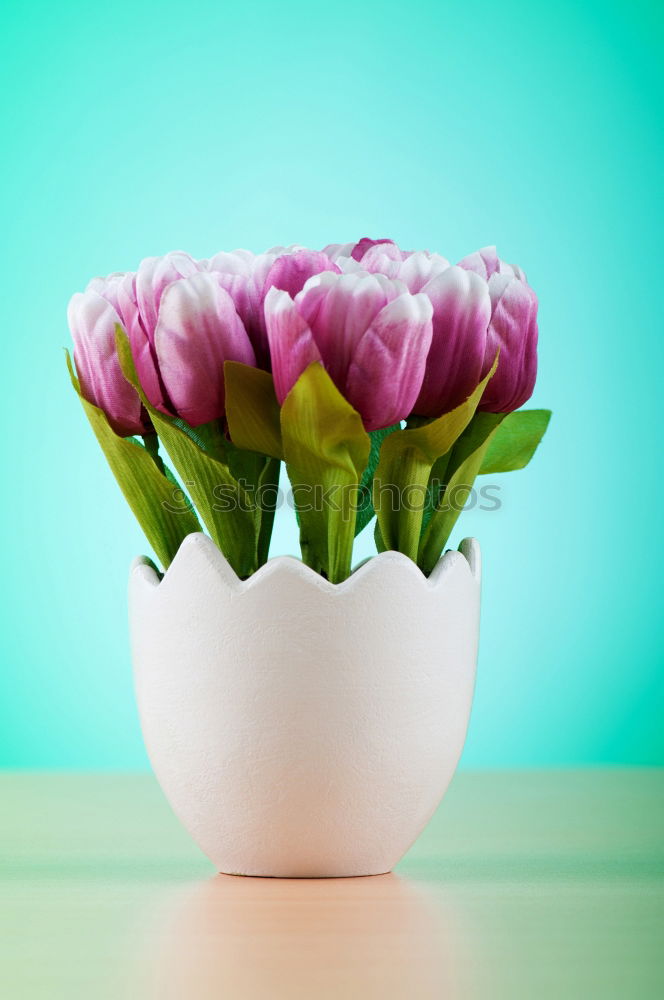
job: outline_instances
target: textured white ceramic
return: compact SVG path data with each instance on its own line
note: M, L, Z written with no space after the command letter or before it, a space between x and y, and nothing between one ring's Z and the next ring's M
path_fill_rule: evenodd
M130 618L137 698L145 742L156 776L179 819L220 872L289 877L355 876L389 872L416 839L436 809L456 768L467 730L475 679L480 597L480 556L477 541L465 539L458 552L447 552L428 580L407 557L388 551L366 562L343 584L331 585L293 557L276 557L246 582L240 582L213 542L203 534L188 535L162 581L144 559L135 561L130 578Z

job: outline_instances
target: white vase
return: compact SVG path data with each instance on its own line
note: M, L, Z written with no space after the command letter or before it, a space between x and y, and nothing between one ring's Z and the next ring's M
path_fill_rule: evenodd
M456 768L467 730L475 679L480 597L480 556L477 541L466 538L458 552L446 552L428 580L406 556L386 551L363 564L346 582L333 586L293 557L274 558L246 582L239 580L213 542L203 534L188 535L162 581L144 558L135 562L130 575L130 619L137 700L146 747L160 785L184 826L221 873L289 877L356 876L389 872L416 839L438 806Z

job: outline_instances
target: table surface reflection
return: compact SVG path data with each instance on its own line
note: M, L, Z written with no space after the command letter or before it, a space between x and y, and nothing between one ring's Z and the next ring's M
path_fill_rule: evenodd
M215 875L172 815L153 778L145 775L0 774L0 997L15 1000L75 998L150 1000L278 1000L480 998L490 1000L661 999L664 989L664 770L460 773L432 822L394 874L365 878L322 880L276 880Z

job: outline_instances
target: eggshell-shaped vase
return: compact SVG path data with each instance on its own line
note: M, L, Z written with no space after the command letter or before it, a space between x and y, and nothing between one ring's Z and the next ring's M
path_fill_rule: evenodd
M130 617L136 691L144 739L156 776L178 818L221 873L290 877L357 876L389 872L417 838L439 804L455 770L465 739L474 689L480 604L480 560L478 543L467 538L456 552L446 552L429 579L406 556L387 551L364 563L344 584L332 585L293 557L274 558L247 581L240 581L213 542L203 534L189 534L162 580L145 560L136 560L130 575Z

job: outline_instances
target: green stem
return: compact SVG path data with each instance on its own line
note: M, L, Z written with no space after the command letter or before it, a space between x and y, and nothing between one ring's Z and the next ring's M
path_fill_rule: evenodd
M258 567L264 565L268 558L275 517L281 463L278 459L266 458L263 471L259 480L261 491L260 520L257 537L257 559Z
M165 468L164 463L159 453L159 440L156 433L152 433L141 436L146 450L153 459L159 471L163 474L165 474Z
M327 525L328 577L332 583L341 583L350 576L352 565L352 557L359 492L359 480L353 490L346 488L341 488L341 509L337 511L331 509L328 514Z
M424 513L427 487L431 465L417 446L406 446L399 450L398 458L387 467L388 477L386 481L380 481L376 501L378 505L379 522L385 548L398 551L416 561ZM390 506L387 514L383 504Z

